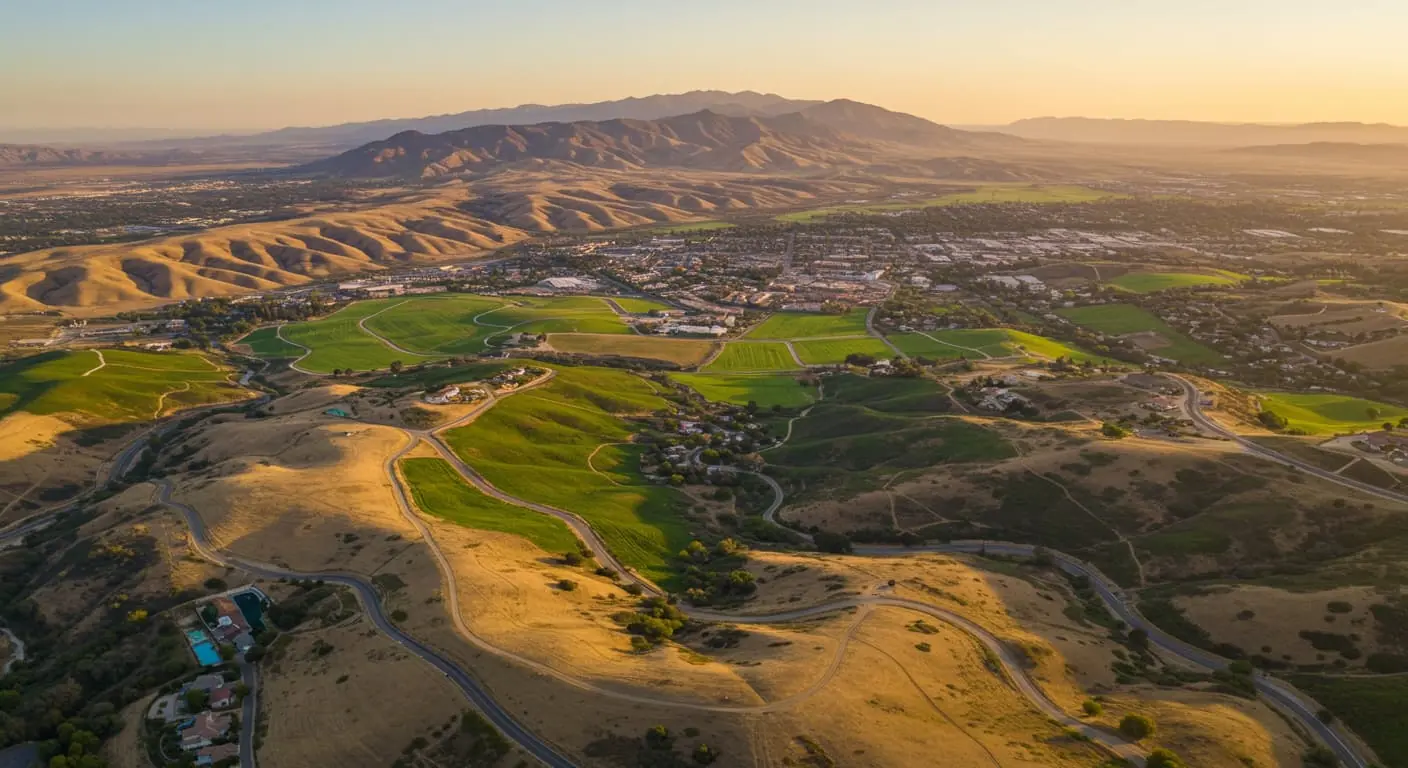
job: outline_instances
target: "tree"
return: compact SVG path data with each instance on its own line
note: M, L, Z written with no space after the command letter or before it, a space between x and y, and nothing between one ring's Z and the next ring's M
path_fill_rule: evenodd
M580 553L573 551L565 552L562 558L563 563L569 566L580 566L584 559Z
M1134 714L1129 714L1122 719L1119 725L1120 732L1131 740L1138 741L1148 738L1155 733L1155 726L1152 720L1142 715Z
M1262 410L1257 417L1259 421L1270 430L1277 431L1285 430L1289 425L1289 421L1283 416L1270 410Z
M392 374L400 374L404 368L404 364L399 360L395 360L390 363L389 369Z
M197 688L191 688L186 691L185 698L188 710L191 712L198 712L203 710L208 703L209 695L207 691Z
M1185 763L1173 752L1169 750L1160 748L1152 751L1147 759L1146 764L1147 768L1186 768Z
M854 550L851 540L843 534L823 531L816 534L814 538L814 542L819 551L837 554L849 554Z
M1101 431L1103 435L1112 439L1122 439L1130 435L1130 431L1118 424L1110 422L1102 423Z
M1371 406L1366 408L1366 414L1369 420L1377 420L1382 414L1381 409Z
M678 487L683 485L685 481L684 475L678 474L672 474L669 479L670 485Z
M1082 705L1082 709L1085 714L1092 717L1100 715L1103 711L1103 707L1099 702L1092 699L1086 699Z
M1149 646L1149 639L1148 632L1142 629L1133 629L1128 636L1128 643L1131 648L1141 651L1147 650Z
M696 764L703 765L708 765L714 763L718 757L718 753L703 743L699 743L691 755L692 759Z

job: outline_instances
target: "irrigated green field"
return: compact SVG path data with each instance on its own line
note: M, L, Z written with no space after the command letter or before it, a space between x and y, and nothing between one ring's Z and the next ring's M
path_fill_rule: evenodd
M652 228L650 232L658 234L670 234L714 231L733 228L737 225L721 221L703 221L705 222L684 223Z
M1051 359L1067 357L1077 362L1112 362L1106 359L1060 341L1012 329L949 330L894 335L889 339L909 356L941 360L963 357L1006 357L1022 354Z
M867 355L877 359L886 359L894 357L895 353L882 340L872 337L859 337L861 338L799 341L793 345L802 361L809 365L843 364L848 356L854 354Z
M592 355L617 355L625 357L654 359L677 364L682 367L690 367L698 365L710 355L716 347L717 342L694 339L684 339L665 337L616 334L550 334L548 342L553 349L563 352Z
M807 222L836 213L872 214L950 205L1014 203L1081 203L1124 196L1085 187L1065 185L1007 185L993 184L932 198L891 201L871 204L864 203L834 206L779 215L776 220L786 222Z
M837 336L861 336L867 333L866 320L867 308L856 308L843 315L812 314L788 312L775 313L747 333L744 338L789 340Z
M376 338L362 331L358 326L359 321L406 300L402 299L382 299L351 304L323 319L309 322L287 325L282 328L283 337L313 351L298 363L300 368L317 373L329 373L338 368L363 371L386 368L394 361L410 364L427 359L397 352Z
M603 299L592 297L513 297L515 304L496 310L480 318L479 322L484 325L511 326L512 333L567 333L630 334L631 330Z
M720 355L703 369L708 372L758 372L795 370L801 368L789 352L785 344L778 342L728 342Z
M816 387L801 384L792 375L780 374L742 375L736 374L702 374L669 374L672 380L688 386L709 400L744 405L753 402L763 408L770 408L775 405L786 407L803 407L816 401Z
M502 298L459 294L448 294L403 300L365 322L367 328L404 349L427 355L456 355L477 353L485 350L484 337L501 330L495 327L475 324L474 317L507 304Z
M506 398L471 424L445 433L445 439L454 451L503 492L579 514L594 527L621 560L655 582L670 585L675 575L669 559L690 541L689 527L680 513L689 507L686 498L672 489L639 484L641 480L629 456L635 452L634 446L601 446L629 441L634 431L624 417L653 412L666 406L649 381L620 370L583 367L560 369L551 384Z
M652 299L629 297L618 297L613 300L625 311L635 314L647 314L653 311L672 309L670 305L660 301Z
M1249 278L1244 275L1230 272L1220 271L1214 274L1167 272L1131 272L1106 282L1111 285L1133 293L1151 293L1170 289L1212 285L1234 285Z
M560 553L578 550L580 544L575 534L560 520L531 510L505 503L484 494L463 480L449 463L439 458L410 458L400 461L400 468L411 490L417 507L427 514L469 528L514 534L523 537L548 553Z
M246 345L250 348L254 356L266 359L283 359L300 357L303 353L303 349L279 338L277 328L273 327L259 328L240 339L238 343Z
M145 421L184 407L232 401L246 397L249 393L231 382L232 370L221 368L200 354L109 349L101 351L103 366L96 350L50 352L25 359L0 368L0 417L19 410L41 415L72 414L100 421Z
M1258 392L1263 408L1285 417L1291 429L1298 429L1310 434L1329 434L1381 429L1385 422L1396 424L1403 418L1408 417L1408 408L1344 395L1324 393L1290 393Z
M1161 319L1139 307L1127 304L1107 304L1056 310L1057 314L1091 330L1111 335L1122 335L1151 331L1169 343L1165 346L1148 350L1152 354L1173 359L1188 365L1216 365L1224 360L1219 353L1188 338L1171 327Z
M440 362L419 370L406 370L399 374L389 374L370 381L367 386L382 388L404 388L433 389L449 384L458 384L491 378L501 372L511 368L534 364L529 360L497 359L489 361L468 363L463 365L448 366Z

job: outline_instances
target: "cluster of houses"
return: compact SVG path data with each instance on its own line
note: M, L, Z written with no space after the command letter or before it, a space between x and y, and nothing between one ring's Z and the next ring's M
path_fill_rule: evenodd
M456 403L472 403L481 400L486 396L483 390L476 388L469 388L454 384L450 384L432 392L428 392L422 397L426 403L440 405Z
M241 699L235 685L217 673L206 673L183 685L177 692L158 697L149 708L148 718L176 724L176 744L184 755L189 755L190 762L198 766L239 765L238 723L232 710L240 705ZM203 692L204 706L198 711L190 711L190 702L198 697L192 696L193 691Z
M1352 444L1357 448L1363 451L1380 455L1396 464L1403 466L1408 466L1408 432L1384 431L1379 431L1362 435L1355 439Z

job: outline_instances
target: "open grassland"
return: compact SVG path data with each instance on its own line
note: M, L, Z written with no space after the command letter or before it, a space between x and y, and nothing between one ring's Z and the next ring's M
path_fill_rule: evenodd
M559 553L577 550L580 544L567 525L558 519L499 501L484 494L464 481L446 461L436 458L408 458L401 461L400 468L412 491L417 507L427 514L470 528L514 534L523 537L546 552Z
M1156 316L1137 306L1126 304L1107 304L1056 310L1058 314L1081 326L1108 335L1119 336L1136 333L1152 333L1162 338L1167 345L1148 350L1153 354L1172 359L1188 365L1215 365L1223 361L1222 356L1215 351L1192 340L1180 333Z
M509 494L577 513L599 531L614 553L625 563L658 583L672 584L673 574L668 560L690 541L689 529L681 514L685 499L673 489L643 485L629 456L635 452L633 446L604 445L630 441L634 429L622 418L652 412L666 407L652 383L623 371L594 368L563 368L549 385L508 398L470 424L444 434L451 448L496 486Z
M1310 434L1329 434L1381 429L1385 422L1397 423L1400 419L1408 417L1408 408L1344 395L1321 393L1285 393L1259 392L1263 408L1285 417L1291 429L1298 429Z
M1068 185L1034 185L984 185L977 188L926 199L897 200L889 202L848 204L783 214L776 217L778 221L794 223L808 222L834 214L843 213L862 215L952 205L1018 203L1081 203L1119 197L1123 195L1084 187Z
M1405 334L1365 344L1335 350L1334 357L1362 365L1371 370L1388 370L1408 362L1408 334Z
M406 370L399 374L389 374L372 380L367 386L381 388L405 388L434 389L449 384L458 384L488 379L507 369L533 364L533 361L505 359L496 359L452 366L441 363L433 364L423 368Z
M1109 280L1108 284L1133 293L1149 293L1172 289L1214 285L1235 285L1249 278L1245 275L1220 270L1214 273L1150 272L1131 272Z
M672 380L690 387L709 400L744 405L752 402L763 408L775 406L790 407L802 407L816 401L816 391L814 387L799 383L793 376L782 374L766 375L696 374L669 374Z
M870 410L896 414L911 413L929 415L943 412L952 406L947 389L932 379L876 378L853 375L843 375L826 379L826 402L836 404L862 406Z
M802 361L809 365L839 364L845 362L846 358L853 354L867 355L879 359L886 359L894 356L894 352L882 340L872 337L862 337L847 339L832 339L801 341L795 343L794 347Z
M1328 677L1309 675L1300 675L1292 678L1293 683L1333 713L1372 747L1385 766L1408 766L1408 696L1408 677L1400 676L1375 678L1355 677Z
M1026 355L1051 359L1067 357L1077 361L1110 362L1106 359L1061 341L1012 329L984 329L941 330L922 333L896 334L889 339L908 356L939 360L960 358L1006 357Z
M513 297L514 303L489 313L480 319L481 324L512 327L512 333L565 333L630 334L631 330L603 299L592 297Z
M647 314L653 311L672 309L670 305L658 300L634 297L618 297L613 299L625 311L635 314Z
M100 421L130 421L151 419L181 407L224 402L242 398L247 393L229 381L232 373L199 354L109 349L101 351L103 365L96 350L51 352L24 359L0 368L0 417L20 410L38 415L72 414Z
M658 234L670 234L715 231L733 228L737 225L722 221L702 221L704 222L683 223L653 228L648 231Z
M570 353L593 355L615 355L627 357L655 359L676 364L682 367L693 367L703 362L717 346L716 342L691 339L678 339L665 337L612 334L551 334L547 342L554 350Z
M703 368L709 372L751 372L796 370L800 367L788 350L785 344L778 342L727 342L720 356Z
M406 300L404 299L386 299L360 302L349 305L323 319L284 326L281 331L284 338L313 351L298 364L301 368L318 373L329 373L339 368L365 371L388 367L394 360L412 364L418 359L395 351L379 340L363 331L358 325L359 321Z
M505 305L504 299L460 294L451 294L402 300L374 317L367 320L365 324L370 330L404 349L427 355L451 355L476 353L486 350L483 338L500 329L494 327L477 325L473 320L476 316Z
M274 327L268 327L255 330L241 339L238 343L248 346L254 356L264 359L283 359L300 357L304 352L301 348L284 340L278 336L278 329Z
M856 308L843 315L813 314L789 312L775 313L744 335L749 339L774 339L787 340L839 336L859 336L867 333L866 321L867 309Z

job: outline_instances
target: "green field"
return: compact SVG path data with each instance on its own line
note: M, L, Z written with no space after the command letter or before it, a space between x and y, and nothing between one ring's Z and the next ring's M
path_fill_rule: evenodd
M751 372L795 370L800 368L789 352L785 344L778 342L727 342L720 356L703 368L706 372Z
M1072 185L983 185L976 189L957 192L937 197L831 206L818 209L783 214L776 217L779 222L804 223L836 213L869 214L920 209L929 207L971 204L1024 203L1081 203L1119 197L1123 195Z
M615 334L551 334L547 341L554 350L569 353L603 356L617 356L661 360L685 368L697 366L710 356L717 347L717 342L697 339L663 337L654 335Z
M856 308L843 315L812 314L789 312L775 313L745 334L744 338L789 340L836 336L858 336L867 334L866 317L869 310L862 308Z
M670 488L642 485L634 460L638 446L601 446L629 441L634 427L621 417L650 413L665 408L666 403L649 381L620 370L584 367L559 369L554 381L544 387L507 397L471 424L445 433L445 439L454 451L505 493L579 514L599 532L617 557L646 577L669 586L676 576L669 560L691 540L690 528L681 513L688 508L687 498Z
M1178 332L1158 317L1139 307L1127 304L1105 304L1056 310L1057 314L1093 331L1116 336L1134 333L1153 332L1168 342L1167 346L1150 350L1151 354L1169 358L1190 365L1215 365L1223 362L1223 357L1215 351L1192 340Z
M844 362L849 355L856 354L866 355L879 359L888 359L895 356L894 351L881 340L873 337L859 337L861 338L799 341L793 345L802 361L809 365L839 364Z
M411 364L425 359L396 352L379 340L358 328L358 322L371 315L405 301L405 299L381 299L351 304L320 320L288 325L282 328L283 337L313 351L298 363L300 368L317 373L329 373L339 368L365 371L386 368L394 361Z
M1214 285L1235 285L1248 278L1244 275L1223 271L1213 274L1166 272L1131 272L1108 281L1108 284L1133 293L1151 293L1170 289Z
M702 222L676 224L652 228L649 232L657 234L671 234L714 231L734 228L736 225L722 221L706 221Z
M988 357L1005 357L1023 355L1052 359L1067 357L1077 362L1108 363L1112 361L1057 340L1012 329L1000 328L996 329L950 330L894 335L889 339L907 355L935 360Z
M462 355L485 351L484 338L500 329L474 323L474 317L506 304L501 298L458 294L441 295L404 300L364 323L370 330L407 350L427 355Z
M303 353L303 349L279 338L277 328L273 327L259 328L240 339L238 343L249 346L254 356L265 359L283 359L300 357Z
M546 552L559 553L579 550L580 542L566 524L553 517L499 501L482 493L464 480L447 461L436 458L410 458L400 461L400 467L419 509L429 515L469 528L507 533L523 537Z
M458 384L491 378L501 372L510 368L533 364L533 361L523 360L497 360L473 362L463 365L449 366L442 363L433 364L420 370L406 370L399 374L388 374L368 382L366 386L381 388L399 388L434 389L450 384Z
M793 376L782 374L742 375L707 374L669 374L672 380L690 387L709 400L744 405L753 402L763 408L770 408L775 405L786 407L803 407L816 401L816 391L814 387L801 385Z
M633 314L647 314L653 311L673 309L670 305L658 300L652 299L632 297L618 297L613 299L622 309Z
M1408 765L1408 699L1408 677L1399 676L1374 678L1356 677L1329 677L1297 674L1290 679L1295 685L1337 716L1356 734L1364 739L1388 768L1401 768Z
M19 410L41 415L66 413L103 421L145 421L179 408L237 400L249 394L230 381L232 370L221 368L202 355L191 353L106 349L101 352L107 364L99 369L99 353L93 350L48 352L0 367L0 417Z
M1396 423L1408 415L1408 408L1344 395L1321 393L1296 393L1258 392L1263 408L1287 418L1289 428L1301 430L1309 434L1329 434L1381 429L1384 422ZM1374 409L1378 414L1370 418L1370 409Z
M496 310L480 319L481 324L512 327L512 333L564 333L629 334L631 330L602 298L580 297L513 297L515 304Z

